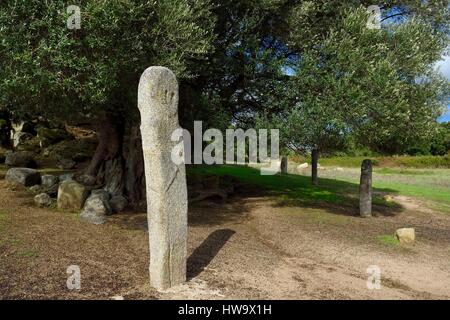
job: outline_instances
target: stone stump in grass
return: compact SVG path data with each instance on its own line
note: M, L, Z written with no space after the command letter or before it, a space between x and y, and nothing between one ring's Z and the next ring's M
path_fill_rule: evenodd
M360 215L363 217L368 217L372 216L372 160L367 159L362 162L361 171L359 194L360 199L359 203L360 211Z
M281 159L281 161L280 170L282 174L287 174L288 172L288 157L284 156Z
M186 281L187 231L187 192L185 166L184 162L178 164L171 157L172 151L179 145L179 141L172 141L171 137L174 131L179 129L178 114L178 84L175 76L169 69L162 67L150 67L144 71L140 80L138 92L138 106L141 116L141 130L145 169L147 200L147 211L150 253L150 264L149 269L151 286L159 290L164 290Z

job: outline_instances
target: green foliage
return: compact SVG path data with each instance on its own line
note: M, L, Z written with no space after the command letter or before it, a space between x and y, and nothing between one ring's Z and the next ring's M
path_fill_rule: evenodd
M442 156L450 153L450 122L439 124L434 133L430 139L424 143L415 145L407 150L406 153L410 155L438 155Z
M440 59L448 43L446 27L437 28L430 14L426 20L419 15L425 14L409 1L406 6L413 12L418 11L401 23L386 23L381 30L366 28L368 17L366 8L354 3L339 4L333 1L326 3L303 2L292 10L290 43L298 50L299 59L290 63L295 72L285 87L284 109L275 114L268 112L262 118L269 118L274 127L278 127L284 135L283 142L285 147L302 151L317 148L325 153L347 146L349 136L353 136L359 145L366 146L375 151L389 154L402 153L410 146L431 137L436 127L436 119L441 113L450 91L448 82L433 70L432 64ZM327 26L313 27L315 19L308 19L320 12L319 21L328 21L323 16L329 14L334 18ZM312 23L305 32L305 20ZM442 22L438 13L436 19ZM314 41L306 41L310 36ZM340 13L333 16L334 10Z
M81 30L71 30L67 28L66 1L14 0L4 0L0 9L0 58L2 65L0 72L1 106L5 106L17 113L31 113L64 119L93 118L105 111L127 116L135 112L136 89L140 74L150 65L164 65L174 70L180 79L194 76L199 63L212 48L214 18L210 12L211 6L208 0L123 1L107 0L102 1L92 0L83 1L81 8Z
M98 123L105 113L137 124L136 89L141 72L150 65L164 65L174 70L180 80L180 122L189 129L194 120L204 120L206 126L224 129L232 123L242 127L259 126L280 128L283 148L305 153L316 147L324 156L346 148L351 144L367 148L381 154L404 153L409 147L420 146L419 154L427 152L422 146L427 144L437 130L435 121L449 92L449 85L433 71L432 66L442 55L448 43L449 20L448 1L425 2L412 0L383 2L383 15L386 19L380 31L366 28L368 1L319 0L315 1L267 0L167 0L162 1L114 0L86 0L81 3L81 30L69 30L66 26L66 1L4 0L0 9L0 92L0 108L12 111L15 117L30 114L69 121L84 120ZM443 154L447 142L437 139L428 152L434 154Z

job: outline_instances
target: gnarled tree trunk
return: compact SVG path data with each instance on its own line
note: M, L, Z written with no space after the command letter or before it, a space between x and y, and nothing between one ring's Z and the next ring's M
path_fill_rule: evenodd
M127 197L130 206L134 207L139 206L145 206L145 180L142 144L139 126L133 126L125 130L125 125L113 117L109 116L99 122L97 129L99 141L96 151L89 165L84 173L96 177L96 182L111 193L116 195L121 194Z
M95 176L97 180L97 184L101 184L107 190L112 194L123 194L124 188L124 161L122 152L123 136L123 125L113 117L109 116L99 123L97 130L99 139L99 143L90 164L86 170L85 173L92 176Z
M139 126L131 127L125 143L125 151L124 153L126 161L125 166L125 193L130 203L134 206L145 207L146 203L145 184L144 159L143 158L142 141Z

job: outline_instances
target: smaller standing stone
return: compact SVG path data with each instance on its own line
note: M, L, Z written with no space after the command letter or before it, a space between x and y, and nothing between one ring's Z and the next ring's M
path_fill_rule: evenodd
M39 172L37 170L28 168L12 168L7 171L5 178L8 181L18 183L26 187L34 186L35 185L39 185L41 182L41 176Z
M52 201L50 196L49 195L45 193L41 193L41 194L35 196L34 198L34 202L40 207L46 207L50 206Z
M359 190L360 194L360 213L361 217L368 217L372 216L372 164L371 160L367 159L362 162L361 171L360 186Z
M396 231L395 235L401 244L410 244L414 243L415 239L415 229L413 228L403 228L396 230Z
M281 159L280 170L281 168L281 173L283 174L287 174L288 172L288 158L285 156L284 155Z
M59 186L57 199L58 209L70 211L76 211L80 210L83 206L88 194L86 187L72 180L67 180L62 182Z

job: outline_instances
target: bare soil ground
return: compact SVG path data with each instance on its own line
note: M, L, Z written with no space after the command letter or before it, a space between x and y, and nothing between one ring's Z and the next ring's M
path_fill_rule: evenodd
M154 291L148 284L148 249L145 212L129 212L113 216L106 225L96 226L81 222L77 214L60 212L55 209L41 209L34 206L31 193L24 191L11 191L4 180L0 180L0 299L107 299L119 295L127 299L450 299L450 216L425 208L421 202L413 198L399 197L395 198L405 209L396 215L383 215L368 219L358 218L356 213L337 208L310 208L280 203L274 198L253 196L249 193L242 193L224 203L204 202L191 206L189 214L188 263L189 282L165 292ZM383 241L401 227L416 227L417 243L407 247ZM67 277L66 270L69 265L78 265L81 270L81 290L69 291L66 286ZM377 265L381 270L381 290L369 290L366 283L368 276L367 267Z

